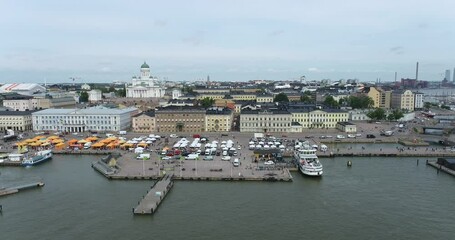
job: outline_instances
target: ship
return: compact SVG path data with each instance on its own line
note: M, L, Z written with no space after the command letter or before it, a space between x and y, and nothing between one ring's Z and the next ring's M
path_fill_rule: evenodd
M299 169L302 174L309 176L322 176L323 172L323 167L318 158L316 154L317 151L318 150L309 146L306 146L302 148L295 149L294 156L295 159Z
M22 166L31 166L36 165L42 163L51 159L53 155L51 150L44 150L36 153L36 155L30 158L27 158L22 161Z

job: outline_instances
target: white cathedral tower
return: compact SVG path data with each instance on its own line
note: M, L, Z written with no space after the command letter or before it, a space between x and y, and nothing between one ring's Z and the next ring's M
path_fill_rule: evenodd
M131 84L126 84L126 97L137 98L146 98L157 97L159 98L164 96L165 92L165 88L160 86L156 77L151 76L150 71L150 66L145 62L141 65L140 72L140 77L133 76Z

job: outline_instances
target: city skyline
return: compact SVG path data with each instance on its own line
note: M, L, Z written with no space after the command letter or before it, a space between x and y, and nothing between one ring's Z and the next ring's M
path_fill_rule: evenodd
M139 75L139 67L145 60L150 65L152 75L173 81L189 81L203 79L208 75L215 81L245 81L254 79L295 80L304 75L310 80L329 78L333 80L355 78L365 81L374 81L379 78L384 82L394 80L394 74L398 71L398 78L415 78L415 61L420 63L419 80L443 81L445 70L455 67L455 58L450 50L454 48L455 36L452 25L455 19L451 11L455 6L454 2L441 0L432 2L398 1L367 2L348 0L341 3L337 1L247 1L199 1L166 3L157 1L138 1L131 3L120 1L47 1L36 2L18 1L0 3L0 28L5 37L0 40L0 83L33 82L44 83L71 82L70 77L79 77L82 82L98 82L129 81L133 75Z

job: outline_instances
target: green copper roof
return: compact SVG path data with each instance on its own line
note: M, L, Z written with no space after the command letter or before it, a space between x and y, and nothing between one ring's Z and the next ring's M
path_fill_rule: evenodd
M150 68L148 64L145 62L141 65L141 68Z

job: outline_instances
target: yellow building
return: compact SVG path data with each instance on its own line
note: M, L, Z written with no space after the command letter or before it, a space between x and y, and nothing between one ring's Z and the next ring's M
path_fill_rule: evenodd
M205 131L210 132L227 132L231 131L231 127L233 118L233 111L227 108L211 108L206 111L205 122Z
M322 128L320 129L327 128L336 128L337 122L347 122L349 117L349 113L345 111L337 109L322 109L300 108L293 109L289 109L292 116L291 120L300 124L303 129Z
M274 95L268 94L258 94L256 97L256 101L259 103L269 102L273 102L274 97L272 96Z
M31 114L36 111L0 111L0 131L5 131L3 130L10 129L16 131L23 131L32 130L32 116Z
M256 100L256 93L255 93L238 92L234 93L231 93L230 96L231 96L233 100L253 101Z
M377 87L367 87L366 90L367 96L371 98L372 99L374 103L373 107L376 108L382 108L389 109L391 106L391 95L392 91L387 91L381 88Z
M197 101L198 100L201 100L205 98L211 98L215 100L218 99L222 99L224 98L226 94L222 93L202 93L196 96Z
M414 105L415 107L414 100L414 94L412 91L408 90L403 90L401 91L393 91L391 95L392 95L392 99L391 104L392 108L399 109L407 110L410 111L414 111Z
M137 115L132 117L132 128L134 132L139 132L150 133L155 131L155 113L154 111L150 111L148 112L143 112Z

